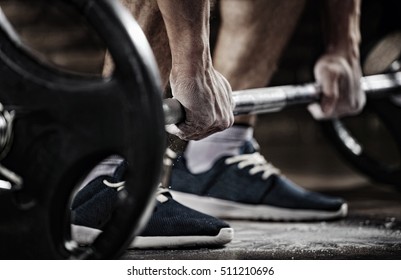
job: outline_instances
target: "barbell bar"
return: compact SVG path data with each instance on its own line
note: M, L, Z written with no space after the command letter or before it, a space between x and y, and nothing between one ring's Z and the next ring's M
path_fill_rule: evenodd
M232 96L235 104L234 115L249 114L259 114L280 111L285 108L297 105L305 105L319 101L322 91L321 87L316 83L306 83L306 84L269 87L241 90L232 92ZM375 98L386 96L391 94L396 90L401 88L401 71L391 73L367 76L361 78L361 87L368 97ZM163 109L165 117L165 125L177 124L185 120L185 113L184 109L177 99L170 98L163 101Z

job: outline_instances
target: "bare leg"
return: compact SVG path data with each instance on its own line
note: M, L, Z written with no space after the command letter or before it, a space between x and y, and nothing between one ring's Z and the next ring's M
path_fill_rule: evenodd
M168 82L171 69L171 53L166 30L161 13L155 0L121 0L122 4L129 9L141 27L150 44L156 59L159 69L163 86L165 87ZM105 67L109 67L108 62Z
M254 0L250 1L234 0L221 0L221 25L214 54L214 62L216 69L222 73L230 83L233 90L260 87L266 86L276 69L279 58L286 44L289 40L303 9L305 1L279 0ZM253 139L253 128L257 118L253 115L237 116L234 123L246 125L251 127L234 127L221 133L197 142L191 141L185 153L189 170L193 173L200 173L212 168L213 164L223 155L236 155L243 143Z
M251 1L233 0L220 0L222 22L214 55L214 62L216 69L222 73L228 80L234 90L266 86L276 69L280 57L295 28L304 6L305 0L294 1L290 0L255 0ZM236 123L254 124L255 120L255 116L241 116L236 118Z

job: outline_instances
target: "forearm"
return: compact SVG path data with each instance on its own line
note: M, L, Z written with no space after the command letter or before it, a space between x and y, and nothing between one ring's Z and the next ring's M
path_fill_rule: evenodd
M186 120L177 126L168 126L167 131L185 140L198 140L218 131L228 128L234 122L233 109L233 103L231 95L231 88L226 79L213 68L209 44L209 0L157 0L165 24L171 50L172 66L170 77L170 84L173 96L181 103L185 110Z
M360 7L360 0L325 0L324 33L326 37L326 51L318 60L314 68L315 77L317 82L322 86L323 95L319 104L314 104L308 108L316 119L338 117L355 114L361 111L366 99L360 85L361 72L359 58L359 53L360 33L359 29Z
M169 39L172 57L172 68L173 74L177 71L193 72L194 76L200 69L207 69L211 61L209 45L209 0L157 0L161 12L165 23Z
M355 59L359 59L359 54L360 32L359 26L360 14L360 8L361 0L324 0L324 34L326 34L326 52L329 53L341 55L349 61Z

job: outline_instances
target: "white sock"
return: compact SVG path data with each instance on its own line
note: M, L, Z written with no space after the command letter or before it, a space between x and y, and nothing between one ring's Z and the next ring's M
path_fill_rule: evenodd
M245 141L251 141L253 137L253 127L238 126L234 126L219 133L216 133L204 139L197 141L190 141L184 154L187 161L187 166L190 172L194 174L198 174L209 170L217 160L223 156L234 156L239 154L239 148L243 145Z

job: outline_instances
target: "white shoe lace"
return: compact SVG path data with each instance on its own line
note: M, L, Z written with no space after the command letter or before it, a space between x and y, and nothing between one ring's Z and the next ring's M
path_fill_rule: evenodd
M155 194L157 200L161 203L168 201L168 196L167 198L164 194L168 192L168 189L162 187L161 184L160 184ZM107 181L109 180L104 179L102 183L109 187L114 188L118 191L122 190L125 186L125 181L122 181L114 183Z
M114 183L107 181L109 180L104 179L103 181L103 185L104 184L109 187L112 188L118 189L116 190L118 191L122 190L125 186L125 181L122 181Z
M155 196L156 194L156 199L161 203L167 202L168 201L168 197L163 194L170 192L165 188L160 185L159 186L157 190Z
M267 162L265 158L264 158L260 153L256 152L251 154L244 154L230 157L225 160L225 164L229 165L237 163L237 168L242 169L249 166L253 166L249 171L249 175L254 175L258 173L262 173L262 179L267 180L271 175L276 174L280 174L280 170L273 166L271 163Z

